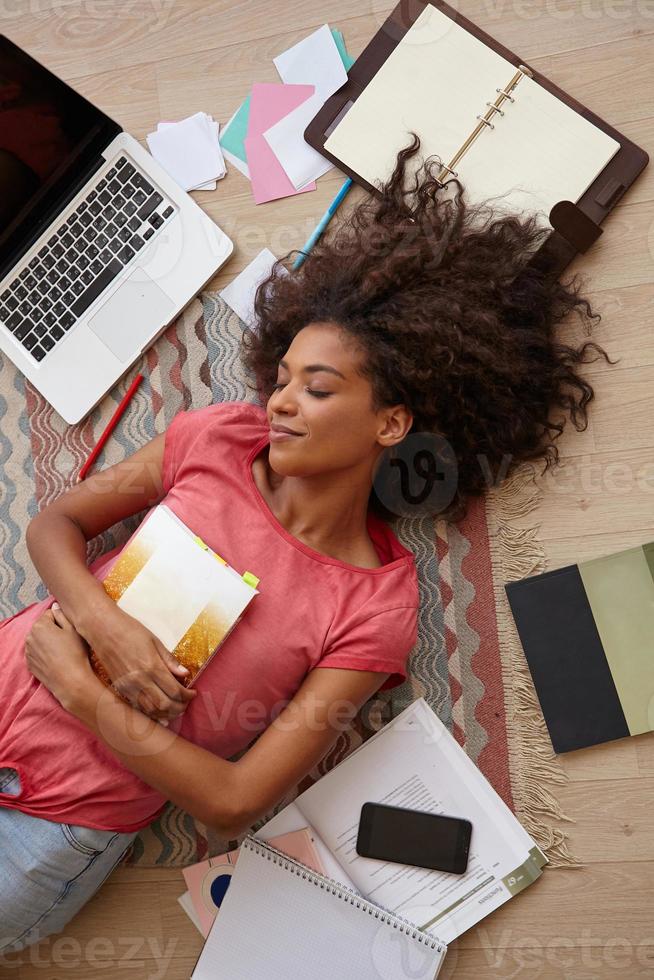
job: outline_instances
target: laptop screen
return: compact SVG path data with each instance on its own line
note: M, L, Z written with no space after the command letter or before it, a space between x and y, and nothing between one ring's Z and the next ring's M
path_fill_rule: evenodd
M72 89L40 65L5 37L0 34L0 275L4 274L50 223L93 166L100 163L99 154L121 130L112 120Z

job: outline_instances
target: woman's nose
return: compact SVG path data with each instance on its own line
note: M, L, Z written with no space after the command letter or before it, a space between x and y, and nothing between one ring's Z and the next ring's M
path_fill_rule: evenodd
M297 409L295 398L292 390L292 386L287 384L283 387L273 392L270 401L271 406L275 412L292 415L296 413Z

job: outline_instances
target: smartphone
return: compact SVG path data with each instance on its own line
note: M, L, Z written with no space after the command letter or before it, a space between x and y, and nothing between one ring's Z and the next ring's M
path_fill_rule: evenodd
M362 806L356 849L360 856L458 874L464 874L467 868L472 826L471 822L465 819L368 802Z

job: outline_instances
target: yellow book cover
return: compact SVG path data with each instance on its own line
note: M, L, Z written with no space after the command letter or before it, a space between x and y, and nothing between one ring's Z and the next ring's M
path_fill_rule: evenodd
M123 549L103 581L104 589L118 606L149 629L190 673L183 682L188 688L195 682L240 619L249 603L258 593L258 578L250 572L240 575L212 550L165 505L158 505L146 518ZM96 674L110 687L111 679L96 654L91 650L90 659Z

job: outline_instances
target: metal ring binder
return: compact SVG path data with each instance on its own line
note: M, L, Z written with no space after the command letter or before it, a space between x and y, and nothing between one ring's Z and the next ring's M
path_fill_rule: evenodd
M456 153L448 165L442 163L436 182L441 188L445 187L442 178L447 171L453 176L459 175L452 169L466 153L469 148L485 127L492 130L496 127L486 118L493 110L503 116L505 111L500 108L501 103L505 99L513 103L515 99L510 93L514 90L524 76L533 77L531 71L525 66L521 65L504 89L495 88L499 94L494 103L486 102L488 109L485 116L477 115L478 124Z
M310 882L352 906L366 912L380 921L397 929L404 934L433 950L441 951L445 948L439 941L418 929L415 924L404 918L372 903L358 895L349 888L324 875L319 874L300 862L285 855L264 841L247 836L241 846L269 860L295 875Z

